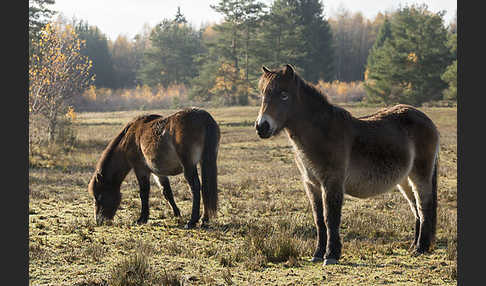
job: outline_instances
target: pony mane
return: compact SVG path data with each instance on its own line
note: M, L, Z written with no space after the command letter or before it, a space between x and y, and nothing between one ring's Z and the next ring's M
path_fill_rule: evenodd
M258 83L258 88L264 93L268 90L269 90L273 89L273 85L271 84L277 75L277 73L273 72L269 73L263 73L263 74L260 78L259 82Z
M316 86L302 78L297 72L293 72L293 79L299 91L297 95L307 107L314 117L318 117L319 118L323 116L323 112L334 115L346 120L352 118L352 115L346 110L331 103L327 95L320 91ZM274 80L283 77L284 72L284 68L279 68L281 69L269 72L264 72L259 81L258 87L264 94L267 90L270 91L275 87Z
M125 136L128 130L136 121L143 120L144 123L149 122L155 119L162 117L161 115L153 114L148 115L144 115L138 116L126 124L122 130L118 134L116 137L112 139L103 152L97 164L96 168L96 172L102 174L105 168L107 163L110 159L112 157L113 151L119 144Z
M107 161L108 162L112 155L115 148L119 144L121 140L125 135L127 131L132 124L132 122L127 123L120 133L113 139L110 142L104 150L97 164L96 169L98 173L103 174Z
M304 103L313 114L319 117L322 116L323 111L330 111L333 115L341 117L343 119L350 119L352 116L348 111L342 108L331 103L327 95L322 92L314 85L310 83L301 77L296 73L294 73L294 80L296 81L296 85L300 88L298 96Z

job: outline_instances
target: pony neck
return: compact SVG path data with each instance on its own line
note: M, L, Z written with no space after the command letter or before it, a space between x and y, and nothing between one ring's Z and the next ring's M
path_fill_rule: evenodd
M122 152L115 150L113 150L111 155L103 165L103 167L100 171L103 175L103 181L104 181L114 186L120 186L122 182L128 174L131 169L128 161Z
M287 133L292 138L308 137L309 134L322 134L324 137L333 127L333 125L336 121L345 120L352 117L347 111L330 103L326 97L318 90L314 86L299 78L298 86L298 90L291 114L286 124Z

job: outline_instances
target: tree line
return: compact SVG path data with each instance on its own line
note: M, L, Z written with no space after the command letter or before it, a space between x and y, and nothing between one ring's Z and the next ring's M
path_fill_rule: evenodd
M53 58L53 53L44 52L39 44L50 46L41 38L58 31L58 37L79 41L70 51L83 63L83 74L96 88L127 89L145 86L152 88L167 88L174 85L183 85L187 88L189 99L200 102L216 100L226 105L244 105L258 100L257 84L262 64L271 68L291 63L303 77L311 82L363 82L366 92L365 101L371 103L390 104L399 102L417 105L433 100L457 100L457 36L456 19L448 26L443 19L443 12L433 13L428 10L426 5L414 5L402 7L392 12L380 13L372 20L364 18L361 13L352 13L342 8L336 14L326 18L323 3L318 0L274 0L269 6L258 0L221 0L210 7L223 16L223 22L209 24L196 28L188 22L179 7L172 18L163 19L153 27L145 25L140 33L131 38L121 35L114 40L109 39L98 27L83 20L59 18L53 22L54 11L48 8L55 0L30 0L29 5L29 70L34 71L29 79L35 93L29 94L29 99L37 98L37 104L43 93L61 89L57 88L46 89L46 84L36 86L35 77L49 70L38 65L53 63L52 58L41 60L42 55ZM85 79L82 86L62 89L80 92L90 82ZM51 21L61 28L55 30L53 25L46 27Z

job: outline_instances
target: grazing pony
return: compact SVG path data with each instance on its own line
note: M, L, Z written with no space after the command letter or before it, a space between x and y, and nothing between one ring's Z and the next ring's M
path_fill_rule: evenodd
M185 227L190 228L194 227L200 218L200 203L201 191L204 208L202 226L209 222L209 217L216 214L218 201L217 184L217 159L220 136L219 126L209 113L203 110L193 108L180 111L165 118L156 114L139 116L127 124L123 129L107 146L97 164L96 169L88 185L88 189L95 201L95 218L98 225L102 224L104 220L112 220L121 200L120 185L127 175L133 168L140 187L141 213L137 223L142 224L147 222L149 215L149 201L150 175L152 174L156 182L163 191L164 196L171 206L175 216L180 217L180 212L174 200L168 177L182 173L190 186L193 200L191 217ZM197 170L197 163L200 163L202 175L202 186L200 183Z
M435 125L425 114L411 106L401 104L361 118L355 118L347 111L330 103L317 89L299 76L289 64L277 70L271 70L262 66L263 73L259 81L259 87L262 97L262 103L255 125L259 138L270 138L284 129L293 148L296 164L301 174L306 193L310 201L317 230L317 245L311 261L324 261L324 265L337 263L341 255L341 242L339 234L343 197L344 193L359 198L366 198L381 194L397 186L409 203L416 220L415 227L415 238L412 247L418 255L427 251L435 239L437 198L437 174L439 147L439 133Z

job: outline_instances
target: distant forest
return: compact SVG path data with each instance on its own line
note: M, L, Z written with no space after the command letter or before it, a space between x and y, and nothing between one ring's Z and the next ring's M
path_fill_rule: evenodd
M257 0L222 0L210 7L225 17L224 21L197 28L187 20L180 8L175 11L173 17L161 20L153 27L145 25L133 39L122 35L113 40L108 38L102 30L82 19L66 19L48 8L55 0L30 0L29 19L29 32L31 41L35 41L40 37L42 28L47 22L53 22L62 27L71 26L82 43L79 52L91 61L89 72L94 86L85 90L95 98L97 93L121 94L117 90L132 90L132 94L150 90L155 95L157 90L165 92L174 88L190 100L201 102L217 101L225 105L245 105L258 100L257 82L263 65L274 68L291 63L305 79L334 94L353 101L367 101L371 103L384 103L403 102L417 105L434 100L455 100L457 96L455 88L457 77L456 45L457 35L456 20L444 24L443 13L431 13L425 5L412 5L385 14L379 13L372 19L367 19L360 13L352 13L344 9L339 10L335 15L327 16L321 0L275 0L269 6ZM31 47L31 58L37 52ZM350 92L358 90L354 97Z

